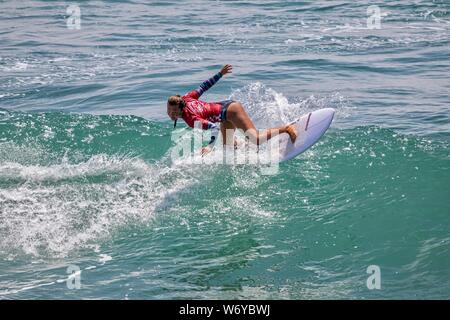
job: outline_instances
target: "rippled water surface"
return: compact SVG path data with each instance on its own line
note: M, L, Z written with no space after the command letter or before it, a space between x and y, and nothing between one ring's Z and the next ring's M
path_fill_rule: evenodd
M110 298L125 299L240 299L376 299L449 298L450 282L449 142L450 138L450 3L446 1L214 1L79 1L80 28L71 29L69 3L57 1L0 1L0 299ZM235 69L203 96L204 100L240 99L259 128L290 121L307 112L328 106L337 109L332 127L316 146L293 160L282 164L277 175L264 175L256 165L194 166L173 163L169 158L177 143L171 140L172 126L165 112L167 96L192 90L228 62ZM381 270L381 290L369 290L366 285L368 265L378 265ZM81 289L67 289L68 266L81 269ZM372 22L370 4L380 8L379 30ZM180 124L177 133L191 132Z

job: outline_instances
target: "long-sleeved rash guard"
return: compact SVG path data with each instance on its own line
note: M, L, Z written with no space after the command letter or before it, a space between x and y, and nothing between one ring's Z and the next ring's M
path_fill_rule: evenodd
M182 119L192 128L194 128L195 123L198 122L203 130L211 130L211 139L208 146L212 147L216 141L218 136L219 130L217 123L222 121L221 116L222 106L220 103L212 102L210 103L198 100L201 95L215 84L223 75L219 72L211 78L205 81L196 89L189 92L182 97L185 103L185 107L183 108Z

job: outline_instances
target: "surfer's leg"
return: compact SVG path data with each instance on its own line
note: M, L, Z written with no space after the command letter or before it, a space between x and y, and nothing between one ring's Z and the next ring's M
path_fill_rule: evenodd
M289 125L282 126L275 128L271 128L264 130L258 131L248 115L240 102L234 102L228 107L227 116L227 120L232 122L236 128L243 130L248 137L258 145L260 144L260 140L264 142L279 134L283 133L287 133L290 137L293 142L296 138L296 134L294 126Z
M220 127L222 136L223 144L224 145L229 144L227 145L232 145L232 144L234 140L234 132L236 128L234 124L230 121L225 121L221 123Z

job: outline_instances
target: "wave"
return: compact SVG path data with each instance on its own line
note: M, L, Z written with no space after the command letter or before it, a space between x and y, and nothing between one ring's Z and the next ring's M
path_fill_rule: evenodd
M276 185L278 189L266 195L282 201L282 192L291 192L290 206L309 208L326 193L330 193L337 207L327 207L327 201L320 204L324 209L314 218L335 221L342 215L342 209L355 204L347 201L353 195L366 194L369 203L362 205L369 210L370 198L394 204L409 196L406 183L413 184L424 191L424 197L430 196L434 189L425 181L433 177L435 185L445 186L448 173L448 146L418 137L402 135L391 130L368 126L346 129L333 128L314 148L292 161L281 165L279 174L272 176L262 176L257 166L235 165L227 166L209 165L197 166L172 162L169 157L176 144L170 141L170 126L153 123L140 118L128 116L99 116L55 113L37 114L1 112L0 170L0 227L2 235L0 246L5 254L12 256L23 254L35 256L64 256L113 237L116 232L134 225L148 225L158 213L179 212L189 215L215 202L223 210L240 210L247 206L247 214L257 214L263 217L272 217L283 208L275 206L263 208L259 203L259 194L269 186ZM306 103L297 103L286 113L278 112L279 119L260 119L255 115L262 112L260 107L249 104L249 110L259 123L282 121L306 110ZM262 99L261 103L268 110L274 110L277 103L276 95L271 99ZM256 85L247 92L247 97L264 89ZM241 92L235 92L236 97L245 100ZM94 137L88 141L84 139L90 135ZM386 191L377 188L386 185ZM296 193L297 188L305 191Z

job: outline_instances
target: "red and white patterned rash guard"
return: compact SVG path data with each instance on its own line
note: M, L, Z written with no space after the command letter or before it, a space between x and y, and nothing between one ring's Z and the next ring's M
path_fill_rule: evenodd
M196 125L200 127L204 130L211 130L211 140L207 146L212 147L216 141L219 131L217 123L222 121L221 117L222 105L216 102L210 102L210 103L198 100L201 95L215 84L222 76L220 72L201 84L200 87L185 94L182 98L185 103L182 114L182 119L193 129L196 123L200 123Z

